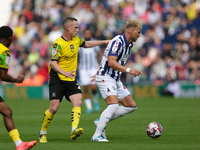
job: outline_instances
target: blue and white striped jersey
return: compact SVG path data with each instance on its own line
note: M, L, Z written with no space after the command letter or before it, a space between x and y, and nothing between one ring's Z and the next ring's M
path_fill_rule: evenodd
M83 69L87 70L94 69L98 70L98 65L97 52L99 52L101 50L99 46L95 46L97 47L87 48L80 47L79 50L79 69ZM95 39L93 38L91 38L91 41L95 41Z
M125 35L125 34L121 35L118 35L113 38L109 43L105 50L102 60L100 65L99 70L97 73L97 75L108 75L115 79L117 82L120 78L120 76L122 72L116 70L108 66L108 56L112 55L117 57L117 62L123 66L124 66L128 59L130 52L131 48L133 47L133 43L128 43L126 38Z

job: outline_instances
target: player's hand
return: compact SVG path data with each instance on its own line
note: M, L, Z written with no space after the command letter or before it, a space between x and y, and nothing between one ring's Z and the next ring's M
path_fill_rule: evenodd
M91 79L92 77L91 82L94 82L96 77L96 74L90 77Z
M143 73L136 69L131 69L129 72L129 74L134 76L135 77L141 75L139 74L143 75Z
M70 72L65 72L64 76L67 77L69 77L71 79L75 79L75 75L76 77L75 72L77 71L68 71Z
M25 75L21 75L17 76L16 80L17 79L16 83L22 83L25 77L23 76Z

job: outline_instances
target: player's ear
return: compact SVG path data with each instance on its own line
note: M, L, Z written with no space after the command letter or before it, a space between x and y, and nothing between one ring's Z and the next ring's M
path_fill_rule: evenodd
M65 28L65 30L69 31L69 27L68 24Z

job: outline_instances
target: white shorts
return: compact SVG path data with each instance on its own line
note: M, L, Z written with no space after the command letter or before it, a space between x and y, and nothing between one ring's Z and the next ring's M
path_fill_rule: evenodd
M97 71L97 69L89 69L91 70L80 69L79 72L79 77L80 81L79 79L79 85L84 86L88 85L95 84L95 82L91 82L92 77L91 79L90 77L95 75Z
M112 95L117 95L119 101L126 97L126 96L130 95L130 93L126 87L125 87L121 81L117 81L111 77L109 76L104 76L96 75L95 81L100 91L102 98L105 99L109 96Z

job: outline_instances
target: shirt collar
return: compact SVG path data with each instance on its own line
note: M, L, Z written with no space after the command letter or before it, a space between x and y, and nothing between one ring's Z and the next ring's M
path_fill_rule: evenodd
M123 36L126 46L130 45L129 44L127 41L125 34L121 35Z

